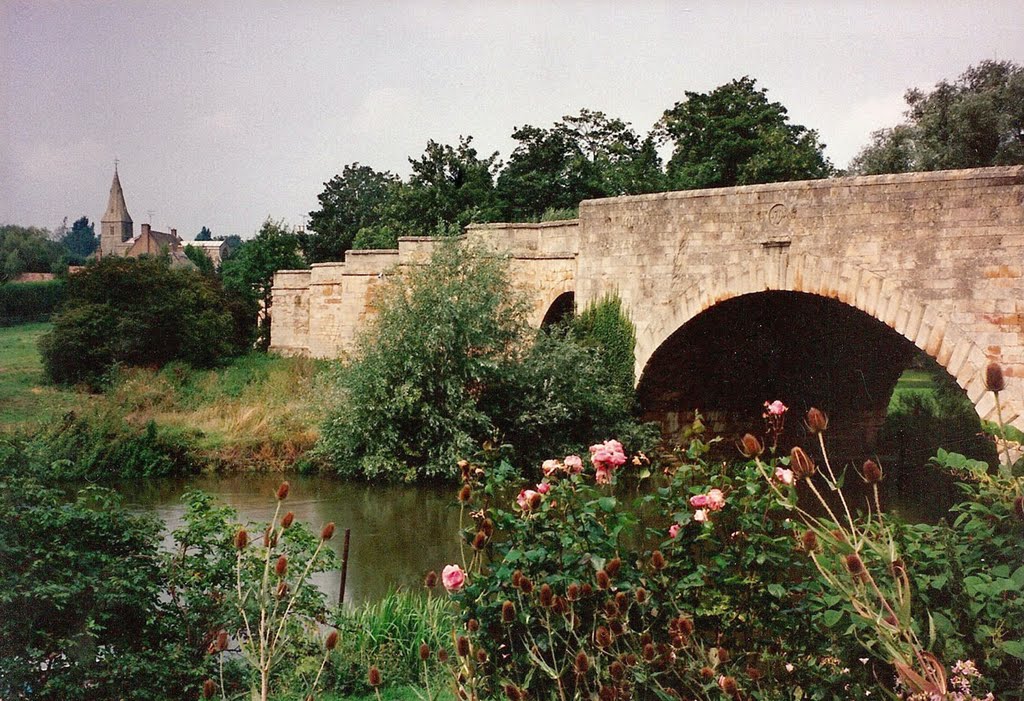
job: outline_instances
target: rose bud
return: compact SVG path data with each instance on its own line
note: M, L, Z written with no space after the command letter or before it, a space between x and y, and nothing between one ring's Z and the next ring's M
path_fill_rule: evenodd
M437 583L437 575L436 571L430 570L426 575L424 579L424 585L426 588L431 589L435 587Z
M328 522L323 528L321 532L321 540L326 541L330 540L333 536L335 529L335 524L332 522Z
M502 622L508 624L514 622L516 615L514 603L509 600L505 600L502 605L501 614Z
M213 679L207 679L204 681L202 694L204 699L211 699L214 695L216 691L216 684Z
M278 559L275 565L275 572L278 577L284 577L286 573L287 569L287 557L282 554Z
M276 496L279 501L286 499L288 495L290 487L289 482L285 481L279 485L277 491Z
M817 408L813 407L808 410L806 417L806 424L811 433L818 434L823 432L827 429L828 423L828 418L826 414Z
M369 668L368 675L368 682L370 686L375 688L380 686L382 682L381 674L377 666L374 665Z
M813 462L804 450L797 445L790 450L790 467L798 479L801 478L809 477L815 473L816 467Z
M332 630L328 635L325 641L325 646L326 650L330 651L334 650L338 643L339 635L336 630Z
M248 541L248 534L245 529L241 529L235 534L234 544L237 549L241 550L247 547Z
M292 524L295 517L293 512L289 511L282 517L281 522L281 528L285 529L289 528Z
M869 459L864 462L862 469L862 473L864 481L869 484L874 484L880 482L883 478L883 473L881 467L874 461Z
M985 386L987 390L997 394L1005 389L1005 382L1002 368L1000 364L993 362L986 367L985 374Z
M761 455L764 449L758 438L748 432L742 438L739 445L740 452L747 458L754 458Z

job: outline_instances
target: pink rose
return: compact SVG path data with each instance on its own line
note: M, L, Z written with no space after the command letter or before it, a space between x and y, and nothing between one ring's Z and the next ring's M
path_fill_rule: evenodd
M707 492L707 508L712 511L720 510L725 505L725 500L723 492L720 489L714 488Z
M581 458L576 455L570 455L565 457L563 464L566 471L570 474L579 474L583 468L583 464Z
M668 533L671 538L675 539L680 531L680 524L673 524L669 529Z
M775 416L781 416L789 409L780 400L776 400L770 403L765 403L767 414Z
M531 509L531 502L535 496L539 498L540 494L536 490L525 489L521 490L516 500L518 505L523 511L527 511Z
M609 484L611 481L611 470L602 465L597 467L595 474L595 482L598 484Z
M589 450L591 454L591 460L595 467L599 467L603 466L612 471L626 462L623 446L616 440L612 439L600 444L592 445Z
M690 498L689 503L694 508L701 509L707 507L709 503L709 499L707 495L703 494L699 495L696 495Z
M452 592L458 591L462 589L465 583L466 578L466 574L459 565L446 565L442 571L442 581L444 586L447 591Z
M536 492L543 495L548 493L550 490L550 484L546 482L542 482L536 485Z
M706 509L697 509L693 516L693 520L697 522L706 522L708 519L708 515Z
M562 469L562 465L559 461L552 459L548 459L543 462L542 469L544 476L549 477L553 475Z
M789 469L785 469L781 467L777 467L775 471L775 478L781 483L787 485L794 485L794 478L793 471Z

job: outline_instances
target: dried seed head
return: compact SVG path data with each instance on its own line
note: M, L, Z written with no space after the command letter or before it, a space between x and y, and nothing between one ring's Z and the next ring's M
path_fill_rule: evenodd
M826 414L817 408L813 407L808 410L806 417L806 424L811 433L818 434L823 432L827 429L828 423L828 418Z
M617 620L614 620L609 623L609 627L614 638L620 636L624 633L624 627L621 621Z
M574 670L577 676L585 676L589 668L589 659L584 651L580 650L576 656L574 662Z
M731 696L735 696L738 692L738 684L735 678L728 676L721 676L718 681L718 685L723 692Z
M635 591L635 598L637 603L643 605L647 600L647 591L642 587L638 587Z
M596 573L596 582L599 589L603 590L607 590L610 586L610 578L607 572L603 569L599 569Z
M720 663L727 663L730 659L730 654L728 650L723 647L719 647L717 650L718 659Z
M284 577L287 571L287 558L283 553L278 559L275 565L275 572L278 577Z
M449 655L447 650L441 647L437 652L437 658L439 662L443 664L443 663L447 662Z
M529 594L533 592L534 586L531 580L528 577L524 576L520 580L520 587L521 591L525 594Z
M803 532L801 539L801 546L804 551L808 553L816 552L819 547L818 540L815 532L810 530Z
M748 433L740 439L739 448L741 454L748 458L753 458L759 456L763 453L764 448L760 440L752 434Z
M279 486L277 490L276 496L279 501L286 499L288 495L290 487L289 483L287 481L283 481Z
M330 540L333 536L335 529L335 524L332 522L328 522L323 528L321 532L321 540L326 541Z
M790 450L790 467L797 478L802 478L809 477L815 473L816 467L813 462L804 450L797 445Z
M605 608L605 613L608 618L614 618L619 615L620 610L617 604L614 600L610 599L605 602L604 610Z
M420 644L419 650L419 654L421 661L429 661L431 654L431 650L428 644L424 642Z
M515 621L516 615L514 603L509 600L505 600L502 605L501 613L502 623L509 624Z
M613 578L616 577L621 567L621 560L619 557L615 557L607 562L605 568L604 568L608 575Z
M985 386L987 390L996 393L1003 391L1005 388L1005 381L1002 366L995 362L990 362L986 368L985 373Z
M465 658L469 656L470 652L470 646L468 638L464 636L458 636L456 643L456 651L459 656Z
M579 598L580 588L577 583L572 583L567 587L566 597L570 602L575 601Z
M684 638L689 638L694 629L694 624L692 619L681 615L676 620L676 632Z
M376 688L382 684L381 673L375 664L369 668L368 675L368 682L371 687Z
M664 568L666 564L665 558L664 557L660 550L656 550L652 553L651 562L652 567L656 570L660 570Z
M615 596L615 602L618 607L623 610L627 608L628 604L628 598L625 592L619 591Z
M238 531L235 536L234 540L234 544L237 549L241 550L245 549L248 544L248 535L247 531L243 528Z
M614 701L617 697L617 693L614 687L606 685L600 685L598 692L598 701Z
M593 593L593 589L589 583L583 583L580 588L580 595L584 597L589 596Z
M511 583L513 587L518 588L520 587L523 576L522 571L517 569L513 573L511 577Z
M906 579L907 576L906 565L902 558L897 558L890 563L890 572L895 579Z
M458 500L462 503L466 503L470 501L472 495L472 491L469 484L464 484L460 490L458 496Z
M204 680L202 693L204 699L211 699L214 695L216 691L216 684L213 679L209 679Z
M652 643L648 643L643 646L642 651L642 655L645 660L649 662L655 659L657 652L655 647Z
M218 652L222 652L226 650L228 646L229 641L229 637L227 631L222 630L218 632L216 642L216 649Z
M283 599L288 593L289 587L285 581L280 581L275 592L278 599Z
M429 589L436 587L438 576L436 571L431 570L425 575L424 582L424 586Z
M474 618L470 618L467 622L467 630L470 632L477 632L480 627L478 620Z
M614 660L609 667L609 673L612 678L617 681L621 681L624 677L625 673L625 668L621 661Z
M746 672L748 676L752 681L756 682L760 680L763 675L760 669L755 666L751 665L746 668Z
M864 481L869 484L874 484L880 482L883 478L883 473L881 468L874 460L868 459L864 463L862 467L862 473Z
M638 660L637 656L633 653L627 653L622 659L624 663L627 667L633 667L637 665Z
M493 535L494 527L494 522L489 518L485 518L480 525L480 530L489 538Z
M487 541L487 537L483 531L478 531L475 536L472 542L472 548L475 550L482 550L486 545Z
M539 592L539 597L541 605L546 608L551 607L553 600L553 592L550 586L546 583L541 585Z
M700 676L706 680L711 680L714 676L714 671L711 667L705 666L700 669Z
M611 633L607 627L603 626L599 626L595 633L595 641L598 647L605 648L610 647L612 643L612 638Z
M641 646L651 643L653 639L649 631L644 631L640 637L640 642Z
M264 545L269 548L276 547L278 538L275 530L272 525L268 525L264 533Z
M285 529L289 528L292 524L294 520L295 516L293 512L289 511L282 517L281 524L281 528Z
M325 641L325 646L326 650L333 651L337 645L339 637L337 630L332 630L328 635Z
M523 701L523 696L521 690L513 684L509 683L504 686L504 692L508 701Z
M478 663L482 665L487 663L488 658L487 654L484 649L480 648L476 650L476 659Z
M859 577L865 574L865 568L862 559L855 553L845 556L844 561L845 566L849 573L855 577Z

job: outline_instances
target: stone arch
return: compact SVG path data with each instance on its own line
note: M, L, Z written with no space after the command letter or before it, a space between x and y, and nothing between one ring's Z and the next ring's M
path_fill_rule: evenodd
M572 318L575 313L575 292L571 290L562 293L555 297L549 305L540 323L541 329L553 325Z
M567 295L572 295L572 312L575 308L575 287L573 279L566 277L566 279L560 280L556 283L543 289L535 287L530 290L532 307L527 321L532 328L539 328L545 326L552 309L561 300L565 300Z
M635 371L640 386L655 353L674 333L703 312L720 303L740 296L769 291L800 292L836 300L867 314L902 336L937 361L964 390L982 419L995 420L995 400L984 388L984 369L988 361L982 349L948 318L951 309L940 309L938 304L926 304L905 288L866 269L837 259L806 254L790 256L785 249L766 249L765 255L754 257L748 264L731 267L720 277L692 285L668 304L656 305L638 334ZM1009 397L1001 397L1004 421L1024 428L1021 407Z

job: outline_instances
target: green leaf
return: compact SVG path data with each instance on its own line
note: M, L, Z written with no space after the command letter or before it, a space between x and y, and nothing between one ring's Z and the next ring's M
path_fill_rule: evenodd
M829 609L824 612L823 616L823 620L826 626L831 628L836 626L843 616L844 612L841 610Z
M1014 641L1007 641L1000 644L1001 649L1008 654L1019 659L1024 660L1024 640L1018 640Z
M599 506L604 512L609 513L614 512L617 502L616 498L611 496L606 496L597 500Z

